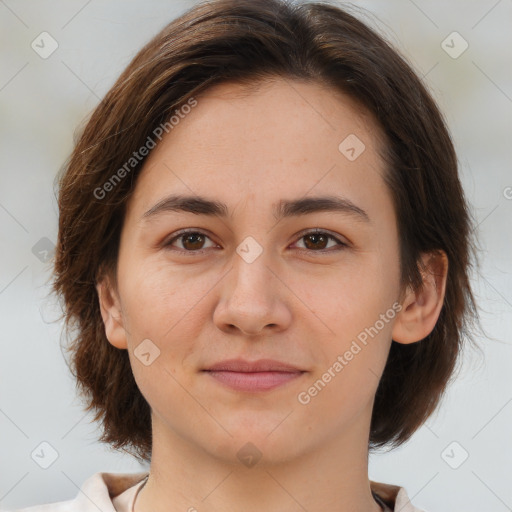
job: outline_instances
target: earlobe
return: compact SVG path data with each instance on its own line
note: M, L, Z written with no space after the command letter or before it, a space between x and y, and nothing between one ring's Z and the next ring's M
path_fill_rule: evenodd
M421 270L423 285L421 289L415 291L409 287L402 304L402 309L397 316L392 333L392 339L399 343L407 344L419 341L428 336L434 328L439 317L444 301L448 271L448 259L444 251L439 251L424 253L421 260L426 268Z
M116 293L112 289L108 281L105 277L96 285L101 313L105 329L105 333L108 340L114 347L121 349L127 349L126 331L123 324L119 300Z

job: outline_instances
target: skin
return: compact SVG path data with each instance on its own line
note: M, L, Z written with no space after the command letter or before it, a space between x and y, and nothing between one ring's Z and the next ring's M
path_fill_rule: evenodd
M430 334L438 318L444 297L448 263L445 257L422 257L436 275L424 274L424 289L418 294L409 288L400 296L398 232L390 193L383 180L384 164L378 153L383 137L373 120L350 99L319 84L276 79L249 93L239 83L220 84L197 97L198 105L169 133L148 157L129 202L120 241L117 290L105 279L97 285L107 338L114 347L128 350L136 382L152 409L153 452L149 479L137 498L135 511L294 511L378 512L380 508L371 495L368 474L368 438L374 396L384 368L392 339L400 343L413 343ZM227 388L201 370L214 363L239 356L252 361L265 357L287 362L305 370L302 376L268 392L240 392ZM370 223L345 213L318 212L276 221L271 206L279 200L332 195L345 196L368 213ZM400 298L401 309L323 389L304 406L297 395L311 387L350 347L357 335L374 324ZM230 214L224 219L190 213L168 211L148 220L140 217L170 193L195 194L226 203ZM366 144L362 155L350 162L337 147L351 133ZM133 354L136 347L146 338L159 348L161 354L147 367ZM249 264L235 250L250 235L264 251ZM240 461L236 453L250 441L262 455L255 466L249 468ZM202 231L207 237L196 242L180 238L165 246L184 227ZM302 231L319 228L348 245L343 248L334 239L310 240Z

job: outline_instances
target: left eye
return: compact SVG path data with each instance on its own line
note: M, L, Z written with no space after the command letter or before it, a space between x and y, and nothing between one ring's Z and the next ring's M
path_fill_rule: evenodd
M320 248L320 250L314 250L314 252L322 252L326 250L326 245L329 239L335 241L335 246L339 246L339 250L348 246L349 245L341 241L336 237L326 232L317 230L302 234L299 240L305 239L305 243L306 249L316 249Z
M323 252L327 250L327 245L329 240L335 241L335 246L340 246L341 249L349 245L341 241L336 237L324 231L316 230L301 234L299 240L305 239L305 250L309 250L315 252ZM204 244L205 239L212 240L207 235L199 231L190 231L192 230L182 232L165 243L165 247L172 247L175 241L181 241L182 247L178 248L183 252L187 252L192 253L197 252L201 252L205 249L200 245Z
M181 240L183 245L186 245L181 249L187 249L186 252L192 252L197 251L201 249L199 246L203 243L205 238L209 239L209 237L201 232L195 231L185 231L174 237L167 242L164 246L172 246L174 241ZM187 244L190 250L188 250L186 246Z

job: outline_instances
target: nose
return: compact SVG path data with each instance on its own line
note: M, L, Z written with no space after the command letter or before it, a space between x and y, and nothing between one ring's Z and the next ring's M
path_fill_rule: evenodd
M221 282L223 286L220 299L214 313L214 322L217 327L227 333L236 333L251 336L263 335L267 332L278 332L287 328L290 324L292 315L287 301L291 299L287 288L277 276L277 272L271 268L264 252L256 260L249 263L235 253L233 266Z

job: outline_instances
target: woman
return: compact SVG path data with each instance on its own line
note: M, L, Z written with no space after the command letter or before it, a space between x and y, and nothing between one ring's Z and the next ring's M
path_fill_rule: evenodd
M417 511L403 487L368 480L368 450L405 443L436 409L457 361L465 325L476 312L468 278L471 225L450 137L435 103L411 68L378 34L342 9L326 3L294 3L275 0L215 0L201 3L171 23L140 51L90 117L60 180L59 233L55 264L55 291L63 298L68 326L75 328L70 348L74 373L82 393L104 428L101 440L151 463L149 473L129 474L95 473L74 501L28 508L32 512L51 510L184 511Z

